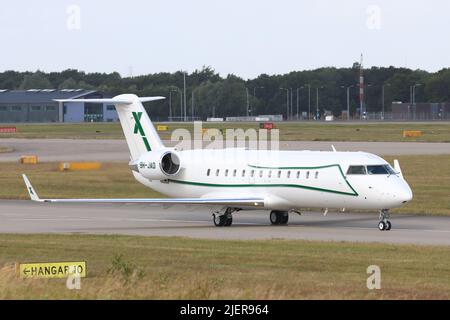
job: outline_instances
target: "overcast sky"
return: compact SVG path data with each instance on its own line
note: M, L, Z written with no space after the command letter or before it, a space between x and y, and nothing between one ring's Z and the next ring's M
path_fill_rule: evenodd
M326 66L348 67L364 53L364 66L404 66L434 71L450 66L450 0L340 0L311 0L307 1L271 0L175 0L147 1L141 0L113 1L100 0L62 1L47 0L33 1L14 0L1 2L0 21L1 40L0 70L60 71L71 67L89 72L118 72L124 76L168 71L186 70L190 72L205 65L212 67L223 76L232 73L247 78L252 78L262 73L277 74Z

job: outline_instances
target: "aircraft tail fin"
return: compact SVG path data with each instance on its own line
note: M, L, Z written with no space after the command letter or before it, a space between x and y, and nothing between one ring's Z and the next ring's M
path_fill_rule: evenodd
M76 102L99 103L106 103L113 104L116 108L120 121L130 152L132 160L138 159L143 153L155 150L165 149L149 117L142 104L144 102L154 101L164 99L164 97L139 97L133 94L123 94L110 99L81 99L55 100L61 102Z

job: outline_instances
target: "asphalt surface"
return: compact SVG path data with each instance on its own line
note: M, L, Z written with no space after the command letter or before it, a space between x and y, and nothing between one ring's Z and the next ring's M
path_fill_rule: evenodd
M1 200L0 205L0 233L55 233L78 234L111 234L157 236L178 236L195 238L247 240L252 239L293 239L362 242L372 242L429 245L450 245L450 217L440 217L405 215L391 215L393 230L381 232L377 228L378 218L377 214L335 213L331 212L325 217L319 212L313 213L309 212L301 215L291 214L289 226L270 226L268 212L264 211L248 211L234 214L234 221L232 227L213 227L209 211L205 208L173 206L165 209L148 205L61 204L36 203L29 201L17 201Z
M64 161L101 161L124 162L129 160L129 152L125 140L83 140L61 139L0 139L0 146L4 147L13 148L14 152L4 153L0 153L0 162L14 162L19 160L20 156L29 154L38 155L39 161L43 162ZM420 155L443 154L450 154L450 143L431 143L409 142L333 142L311 141L282 141L280 144L280 150L325 150L330 151L333 144L338 151L364 151L380 155ZM166 140L165 145L170 146L175 144Z

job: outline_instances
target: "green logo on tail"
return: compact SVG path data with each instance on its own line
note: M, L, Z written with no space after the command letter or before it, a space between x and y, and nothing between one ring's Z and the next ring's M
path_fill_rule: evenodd
M142 127L140 120L142 116L142 112L132 112L133 117L135 121L134 134L135 134L139 133L141 136L146 147L147 151L151 151L151 148L149 143L145 135L145 133Z

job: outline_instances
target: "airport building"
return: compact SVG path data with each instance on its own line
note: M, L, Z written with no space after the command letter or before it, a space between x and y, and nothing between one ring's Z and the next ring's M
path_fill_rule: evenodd
M32 89L28 90L0 90L0 123L16 123L27 122L31 123L50 122L111 122L118 121L118 116L114 106L106 104L96 104L79 102L63 103L54 101L54 99L79 99L106 98L103 93L94 90L74 89Z

